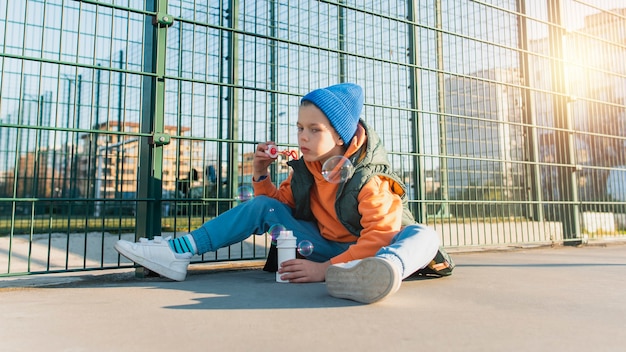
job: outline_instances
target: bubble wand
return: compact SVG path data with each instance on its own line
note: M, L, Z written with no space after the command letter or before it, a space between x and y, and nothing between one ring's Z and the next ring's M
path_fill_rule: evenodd
M293 159L298 159L298 155L296 151L294 150L287 150L279 151L277 147L274 145L269 145L265 152L270 158L272 158L277 159L278 155L282 155L286 157L290 157Z

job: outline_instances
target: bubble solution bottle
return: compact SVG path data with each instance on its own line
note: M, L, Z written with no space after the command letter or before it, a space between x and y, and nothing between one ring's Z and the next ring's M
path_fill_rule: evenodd
M286 230L282 230L276 240L277 255L278 267L280 268L281 263L287 260L295 259L296 255L296 250L297 246L296 244L297 240L292 231ZM280 276L282 275L276 272L276 282L282 282L280 283L289 282L286 280L281 280Z

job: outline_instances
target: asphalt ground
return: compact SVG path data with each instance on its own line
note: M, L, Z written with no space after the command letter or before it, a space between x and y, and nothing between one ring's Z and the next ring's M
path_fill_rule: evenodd
M373 351L626 351L626 242L609 242L576 247L568 246L475 251L452 253L457 266L452 276L444 278L417 278L404 281L398 293L378 303L365 305L328 296L324 283L302 284L276 284L274 275L260 270L260 261L220 265L192 265L186 282L175 282L159 277L137 278L133 269L69 274L54 274L0 279L0 351Z

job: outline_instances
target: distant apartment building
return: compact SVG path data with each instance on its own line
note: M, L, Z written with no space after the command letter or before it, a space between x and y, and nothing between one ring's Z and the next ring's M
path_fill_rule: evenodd
M446 167L448 194L452 199L465 197L486 187L494 187L503 199L522 200L526 183L523 164L526 142L522 125L522 100L520 87L523 83L533 88L530 92L531 98L526 107L530 109L537 133L539 145L539 161L543 163L555 163L555 167L544 165L540 166L544 200L560 200L560 191L557 170L558 158L555 134L554 101L552 76L553 64L548 58L550 54L551 37L529 40L528 47L529 82L523 82L517 68L495 68L474 72L464 76L452 76L445 81L445 109ZM626 137L626 112L623 107L626 102L626 27L626 9L611 10L622 17L603 12L585 17L583 28L563 33L563 68L568 99L567 115L573 129L588 132L574 135L574 163L583 167L577 172L580 200L595 200L604 196L609 172L603 169L626 164L626 143L623 138L606 138L611 136ZM595 168L584 168L591 164ZM607 40L599 42L598 37Z
M461 198L464 194L475 192L486 187L491 187L497 190L503 199L512 199L522 180L523 167L517 162L523 160L524 140L521 125L521 95L519 75L517 69L492 69L472 73L468 76L449 77L445 82L446 100L445 130L447 159L448 193L452 199Z
M573 31L564 32L562 40L563 49L563 70L565 77L568 119L573 129L589 133L573 134L574 142L573 162L579 166L577 183L579 196L582 201L603 199L607 191L607 180L610 175L608 168L626 164L626 143L623 138L626 137L626 112L623 107L626 103L626 16L626 8L611 10L622 17L603 12L585 17L584 26ZM550 75L546 73L552 70L550 61L545 58L550 52L551 39L547 37L529 41L529 85L536 89L531 92L534 118L538 126L539 153L540 161L544 163L558 163L558 158L555 134L554 103L552 94L544 93L553 89ZM560 190L556 167L543 165L541 171L544 200L560 200ZM616 136L621 138L610 138Z
M94 132L83 136L83 146L78 166L78 175L81 180L89 180L89 182L79 182L77 186L81 194L101 198L135 197L137 189L139 160L139 137L135 136L139 132L140 124L133 122L126 122L119 128L116 121L101 123L94 129L103 133ZM170 143L163 146L163 172L162 183L164 192L176 192L177 184L181 180L202 182L206 161L192 156L202 155L202 142L185 139L173 139ZM183 135L191 130L187 127L165 126L163 132L173 135L179 134Z

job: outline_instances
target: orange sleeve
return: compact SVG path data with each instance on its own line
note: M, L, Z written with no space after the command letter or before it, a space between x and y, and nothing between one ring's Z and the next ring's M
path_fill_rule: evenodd
M377 177L373 177L362 189L358 197L359 201L358 210L361 216L361 223L363 229L356 243L349 247L347 251L331 259L332 264L370 257L374 256L379 249L390 244L392 239L401 229L403 209L401 200L399 196L391 191L391 187L388 180Z
M286 180L282 182L278 189L272 182L269 176L261 181L253 181L254 195L257 196L264 195L278 200L293 208L295 204L291 190L290 179L291 181L291 173Z

